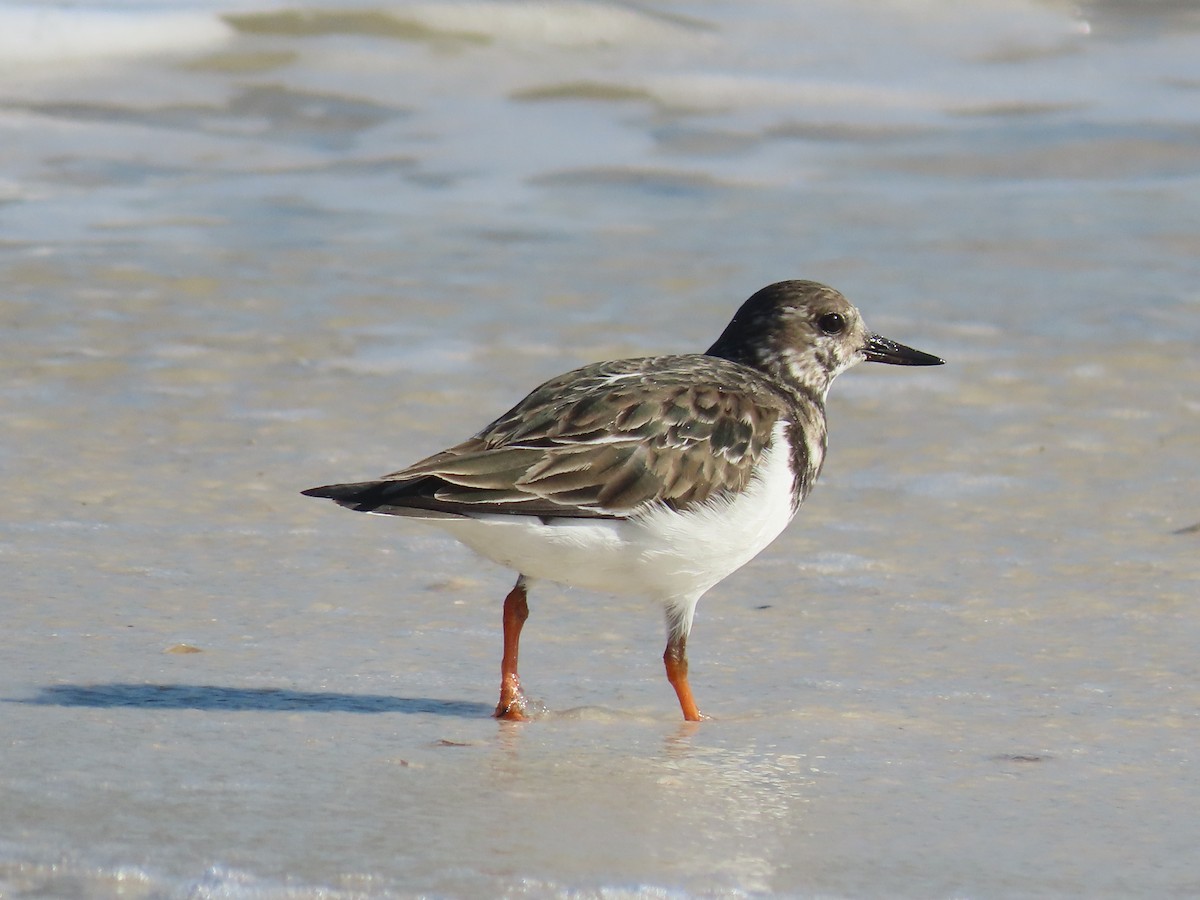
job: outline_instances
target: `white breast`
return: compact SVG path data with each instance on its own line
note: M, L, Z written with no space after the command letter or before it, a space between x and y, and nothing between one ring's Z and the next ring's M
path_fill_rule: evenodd
M681 513L659 505L626 520L578 519L550 519L505 515L428 519L478 553L527 576L608 593L648 595L664 603L673 630L687 634L698 598L707 590L752 559L782 532L793 516L793 477L785 435L786 423L778 422L746 489L739 494L715 498Z

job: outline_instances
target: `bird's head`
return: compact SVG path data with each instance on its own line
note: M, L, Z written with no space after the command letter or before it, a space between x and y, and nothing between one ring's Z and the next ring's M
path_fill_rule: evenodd
M806 394L814 395L823 401L835 376L863 360L898 365L923 366L944 364L941 359L868 331L858 310L838 291L814 281L793 280L775 283L756 292L742 306L707 353L747 365Z

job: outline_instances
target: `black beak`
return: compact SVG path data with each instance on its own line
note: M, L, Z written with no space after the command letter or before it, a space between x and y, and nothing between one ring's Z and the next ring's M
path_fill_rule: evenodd
M911 348L875 334L870 334L862 351L867 361L909 366L928 366L944 364L944 360L930 354Z

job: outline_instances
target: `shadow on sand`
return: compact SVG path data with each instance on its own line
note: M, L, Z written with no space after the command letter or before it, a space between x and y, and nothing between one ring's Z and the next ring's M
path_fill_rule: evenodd
M494 707L478 702L325 692L316 692L269 688L241 688L207 685L165 684L113 684L75 685L67 684L44 687L32 698L6 701L20 704L104 708L179 709L225 711L288 711L427 714L470 718L491 716Z

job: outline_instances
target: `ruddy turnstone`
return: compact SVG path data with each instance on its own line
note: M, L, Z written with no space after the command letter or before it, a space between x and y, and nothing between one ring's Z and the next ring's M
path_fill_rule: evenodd
M503 651L498 719L524 719L527 707L517 672L520 633L528 615L527 594L532 580L541 579L603 592L649 596L664 605L667 625L665 669L686 720L702 719L689 685L686 643L699 597L763 550L789 523L817 480L826 450L825 398L835 376L862 360L910 366L940 365L944 360L868 332L857 309L837 290L811 281L792 280L769 285L748 298L707 353L602 361L550 379L470 439L378 480L318 487L302 492L359 511L416 518L438 526L475 551L520 573L503 604Z

